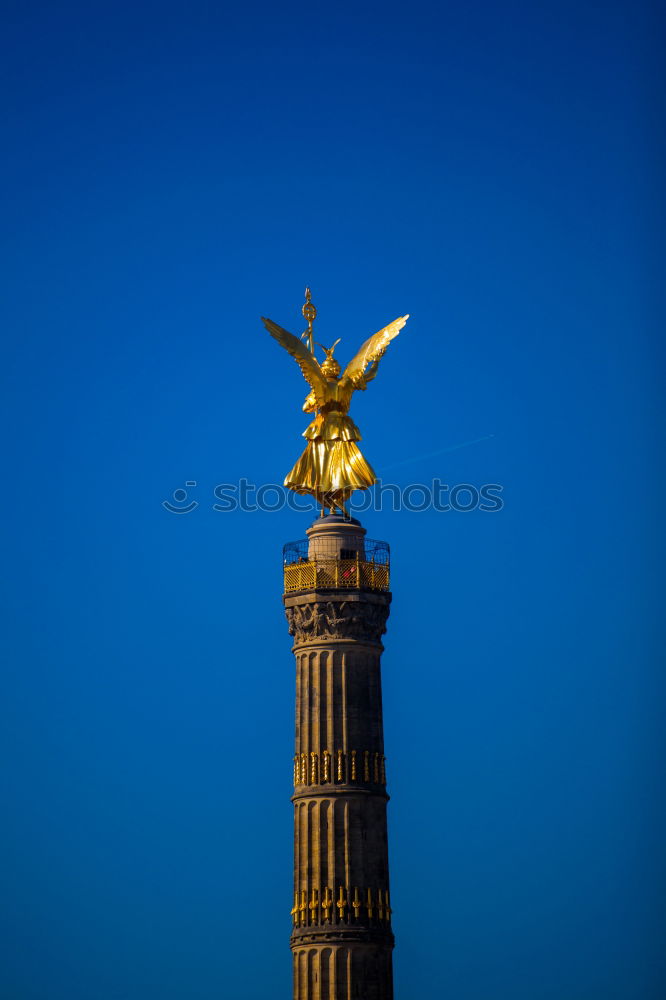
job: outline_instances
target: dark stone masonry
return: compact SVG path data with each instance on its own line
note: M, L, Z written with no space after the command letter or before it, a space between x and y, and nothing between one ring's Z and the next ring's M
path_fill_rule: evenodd
M380 569L366 559L365 531L357 521L331 515L318 519L308 531L308 545L300 580L317 579L308 589L294 590L293 572L284 599L296 663L296 733L294 762L294 892L292 910L293 1000L392 1000L392 935L387 836L386 760L384 752L380 660L391 596L388 590L388 563Z

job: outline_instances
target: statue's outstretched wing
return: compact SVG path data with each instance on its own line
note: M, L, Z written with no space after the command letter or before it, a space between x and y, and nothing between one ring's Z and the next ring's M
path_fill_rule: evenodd
M368 364L382 356L389 342L396 337L409 318L409 314L398 318L368 339L362 346L353 359L348 363L343 374L342 378L348 377L353 381L363 375Z
M261 317L264 324L269 333L295 358L305 378L311 387L318 407L325 403L325 390L326 382L321 370L319 363L302 341L269 319Z

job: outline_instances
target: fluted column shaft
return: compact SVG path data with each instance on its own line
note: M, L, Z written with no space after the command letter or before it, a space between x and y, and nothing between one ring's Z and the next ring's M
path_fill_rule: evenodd
M308 591L284 596L296 662L296 733L294 762L294 880L292 948L294 956L294 1000L392 1000L391 932L386 809L387 804L380 669L381 641L389 611L390 593L352 588Z

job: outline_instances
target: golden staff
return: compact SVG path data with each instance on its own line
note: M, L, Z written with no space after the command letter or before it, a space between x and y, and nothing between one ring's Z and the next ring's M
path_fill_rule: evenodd
M301 339L306 341L311 354L314 354L313 326L313 322L317 315L316 307L311 303L311 291L309 287L305 290L306 301L302 308L302 314L306 320L308 325L307 329L301 334Z

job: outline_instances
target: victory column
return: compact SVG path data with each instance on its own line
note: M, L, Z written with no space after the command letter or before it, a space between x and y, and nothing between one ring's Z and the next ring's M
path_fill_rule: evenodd
M405 325L408 316L400 317L367 340L343 372L333 354L338 342L325 349L322 364L315 358L313 327L316 312L308 288L303 313L308 325L300 340L268 319L262 319L269 332L296 360L311 388L302 410L316 415L304 433L308 444L284 482L297 493L313 495L322 507L321 514L307 531L307 539L284 546L284 601L296 662L296 734L294 764L294 893L292 910L293 1000L392 1000L392 945L386 810L387 802L382 710L380 661L390 604L388 544L369 540L359 521L350 517L343 505L355 489L369 489L376 476L357 446L361 434L348 413L353 392L364 389L375 376L386 347Z

